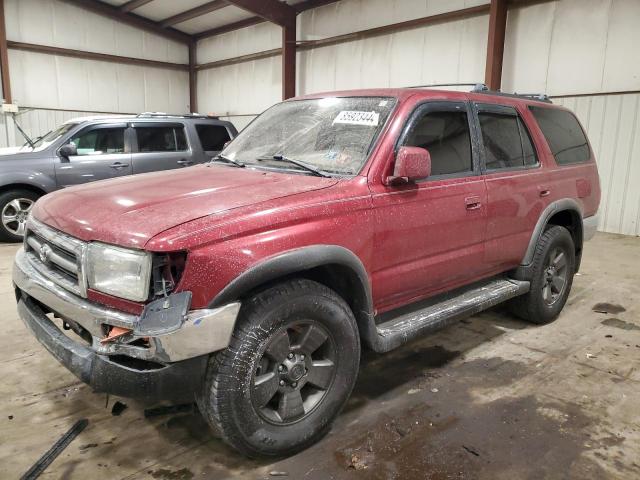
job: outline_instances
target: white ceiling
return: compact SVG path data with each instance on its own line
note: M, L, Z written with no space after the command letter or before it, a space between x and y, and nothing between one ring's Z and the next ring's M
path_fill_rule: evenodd
M255 16L251 13L234 6L228 6L223 8L172 26L174 28L188 34L194 34L240 21ZM152 0L152 1L129 12L157 22L207 3L211 0ZM100 0L118 8L129 0ZM306 0L279 0L291 5L302 3Z

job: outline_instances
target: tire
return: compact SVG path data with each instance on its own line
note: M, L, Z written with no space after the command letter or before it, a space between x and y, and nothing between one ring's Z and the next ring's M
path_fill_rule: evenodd
M354 315L345 301L334 291L319 283L303 279L294 279L264 290L244 302L229 347L210 358L202 390L197 397L199 409L207 421L227 443L248 457L276 457L293 454L308 447L324 436L349 397L356 380L360 361L360 340Z
M5 242L22 242L28 214L36 200L41 196L32 191L21 189L6 191L0 195L0 241Z
M548 324L557 318L564 306L570 292L575 271L575 248L571 233L563 226L550 226L539 239L534 255L530 291L525 295L515 298L511 303L512 312L523 319L536 324Z

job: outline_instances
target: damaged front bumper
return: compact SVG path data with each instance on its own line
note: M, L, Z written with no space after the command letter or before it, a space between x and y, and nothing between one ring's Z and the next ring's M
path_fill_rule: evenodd
M241 304L237 302L214 309L192 310L171 321L171 328L150 336L145 329L144 318L104 307L73 294L42 274L30 261L28 255L21 249L16 255L13 272L13 281L16 289L19 316L40 342L64 365L84 382L89 384L97 391L132 397L164 398L169 399L189 397L198 386L204 372L208 354L227 348ZM131 334L107 343L101 343L110 327L120 327L131 330ZM54 315L79 335L75 338L66 335L53 320Z

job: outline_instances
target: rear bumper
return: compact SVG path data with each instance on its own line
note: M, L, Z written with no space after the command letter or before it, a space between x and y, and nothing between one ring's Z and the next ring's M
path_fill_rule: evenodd
M598 214L589 217L583 218L583 241L587 241L592 239L596 233L598 224L599 216Z

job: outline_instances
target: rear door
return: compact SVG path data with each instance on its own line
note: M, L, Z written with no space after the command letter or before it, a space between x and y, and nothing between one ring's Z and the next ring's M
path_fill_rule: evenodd
M125 134L127 127L125 123L91 125L82 129L69 140L76 145L78 155L65 159L60 158L54 165L58 184L63 187L80 184L92 181L113 178L132 174L130 145Z
M155 122L132 122L132 140L133 148L132 152L133 174L187 167L194 164L192 152L187 137L184 124L177 122L173 123Z
M517 266L523 258L534 228L541 213L548 203L550 187L546 182L549 174L541 167L540 158L529 131L519 111L511 106L476 103L474 107L480 129L482 168L487 187L488 199L487 236L485 254L485 259L488 269L497 272Z
M454 101L426 102L415 110L401 135L398 146L413 146L425 148L431 153L432 173L430 177L410 185L398 186L372 185L377 228L374 243L374 260L373 285L376 307L384 310L471 282L483 274L484 239L486 224L486 188L480 173L476 142L472 141L476 133L467 103Z

